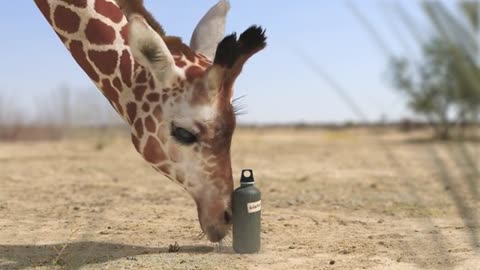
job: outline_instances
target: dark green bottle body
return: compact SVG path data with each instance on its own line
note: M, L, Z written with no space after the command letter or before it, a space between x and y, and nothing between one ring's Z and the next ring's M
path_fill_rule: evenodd
M234 191L232 199L233 225L233 249L238 253L248 254L249 253L255 253L259 252L261 243L261 192L254 186L252 170L243 170L242 175L241 186ZM251 181L244 181L245 171L249 171L251 176Z

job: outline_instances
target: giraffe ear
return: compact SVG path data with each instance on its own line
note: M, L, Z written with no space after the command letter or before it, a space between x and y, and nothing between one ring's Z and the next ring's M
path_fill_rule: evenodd
M214 57L218 43L221 41L225 34L226 17L230 7L228 0L221 0L208 11L200 21L196 27L192 35L190 43L190 47L196 52L200 53L211 59Z
M174 69L175 65L174 59L169 50L166 44L160 35L152 29L142 16L137 14L132 14L129 19L129 45L134 58L137 62L151 71L159 81L163 81L170 76Z

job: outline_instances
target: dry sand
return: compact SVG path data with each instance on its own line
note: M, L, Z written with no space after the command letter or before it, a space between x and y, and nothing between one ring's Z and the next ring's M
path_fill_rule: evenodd
M234 174L237 181L241 168L253 167L258 186L263 192L262 252L255 255L235 255L228 244L221 248L195 237L200 231L193 201L183 190L157 173L143 162L130 144L126 134L112 133L100 141L103 150L98 150L99 138L95 133L55 142L0 143L0 269L316 269L480 269L480 254L472 246L472 236L480 237L477 225L461 219L461 211L453 198L460 198L469 208L480 209L472 187L465 181L479 176L469 172L466 179L460 169L468 167L454 158L465 148L471 156L478 157L479 145L469 144L463 149L454 144L423 142L393 131L383 132L372 130L347 130L331 131L319 129L243 129L236 132L233 145ZM178 252L169 252L169 246L177 242L180 248Z

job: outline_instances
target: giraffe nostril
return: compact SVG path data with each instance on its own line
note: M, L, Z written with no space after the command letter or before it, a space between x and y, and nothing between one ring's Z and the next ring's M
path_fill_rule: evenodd
M230 212L226 211L224 213L224 219L226 224L231 224L232 218L232 216Z

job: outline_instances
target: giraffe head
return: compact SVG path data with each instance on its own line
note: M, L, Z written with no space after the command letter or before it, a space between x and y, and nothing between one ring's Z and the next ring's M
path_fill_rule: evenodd
M182 186L195 199L201 228L211 242L217 242L224 238L231 226L231 196L233 189L230 149L233 133L236 125L235 110L231 103L234 83L246 61L253 55L266 46L264 32L260 27L252 26L238 37L234 34L224 37L225 16L228 10L228 3L222 0L206 14L195 29L190 46L184 45L179 38L166 36L160 31L155 31L144 15L134 14L129 15L129 46L136 61L150 72L153 78L150 88L146 90L144 103L133 102L126 105L132 130L132 140L136 148L149 163L157 170Z

